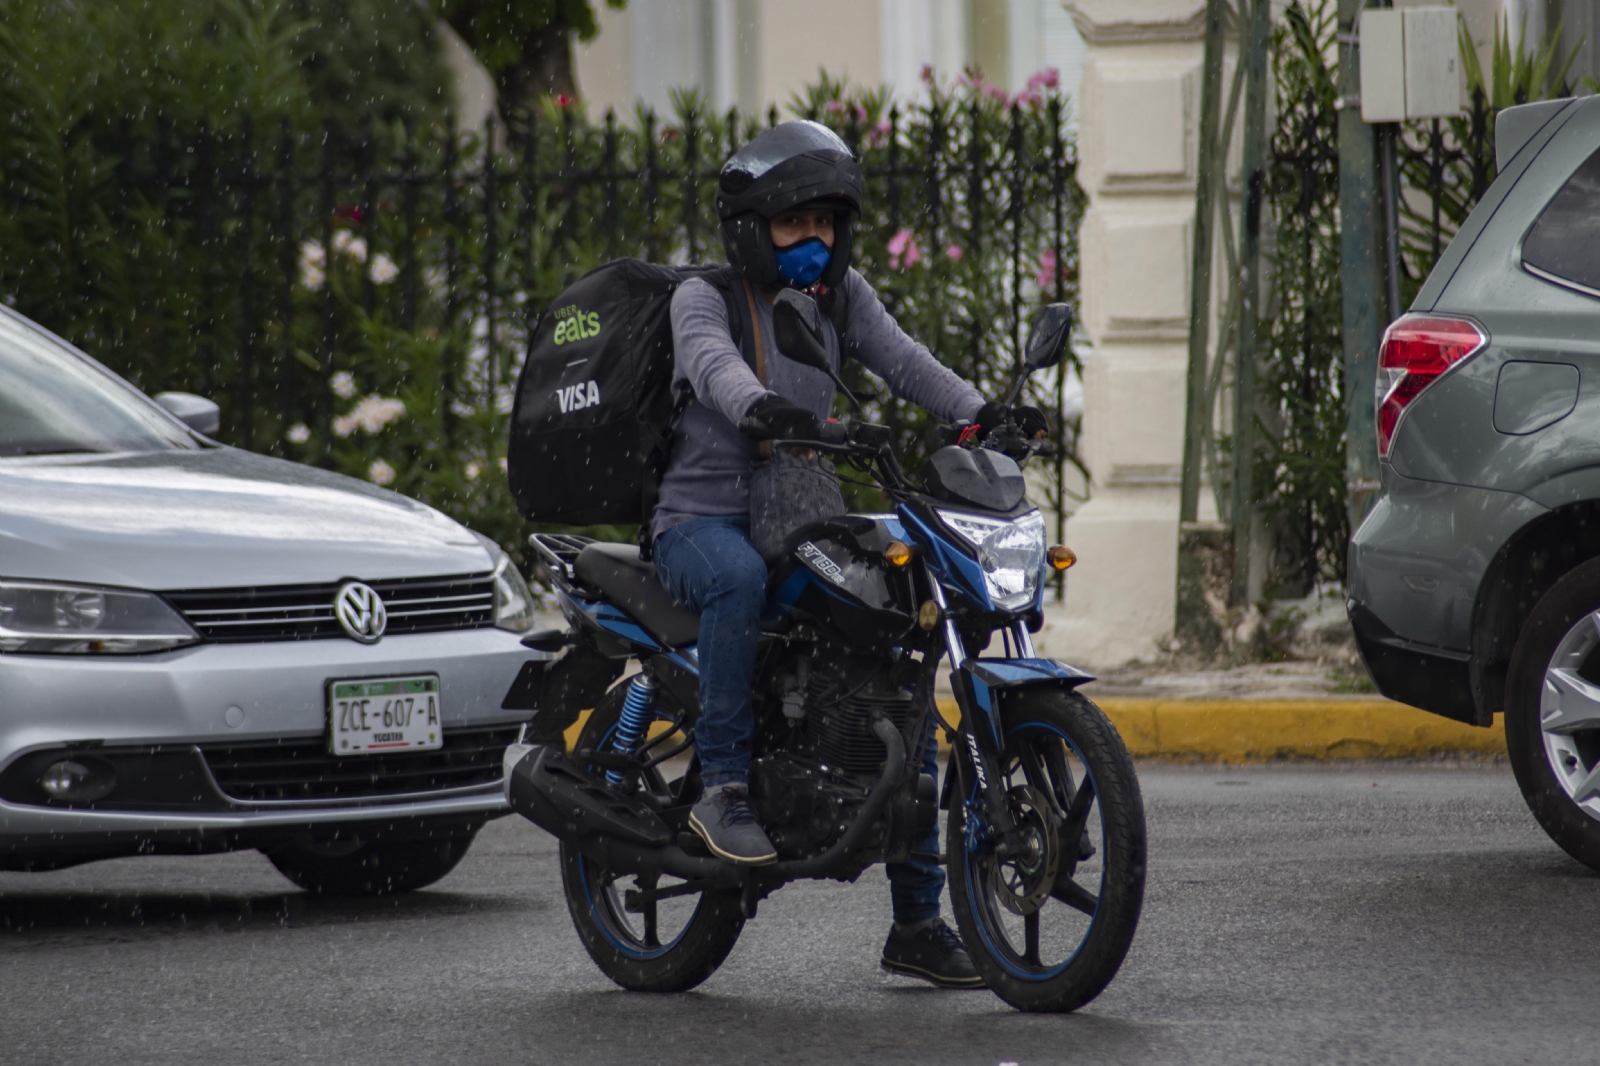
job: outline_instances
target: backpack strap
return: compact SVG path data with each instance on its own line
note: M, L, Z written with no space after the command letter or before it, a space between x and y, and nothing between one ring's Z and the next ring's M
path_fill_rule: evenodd
M744 279L743 287L750 316L753 338L755 364L754 368L757 379L763 387L768 387L768 376L762 335L759 329L759 322L753 289L749 281ZM755 451L761 462L771 462L771 441L760 441Z

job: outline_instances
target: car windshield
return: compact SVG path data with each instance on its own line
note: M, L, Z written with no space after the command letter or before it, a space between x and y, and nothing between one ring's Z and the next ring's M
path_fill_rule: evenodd
M112 375L15 315L0 313L0 457L71 453L138 452L198 448L193 437Z

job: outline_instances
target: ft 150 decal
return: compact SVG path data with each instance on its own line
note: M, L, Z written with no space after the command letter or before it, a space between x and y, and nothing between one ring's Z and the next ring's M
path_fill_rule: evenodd
M838 584L844 584L843 568L812 542L808 541L801 544L798 548L798 552L805 560L822 573Z

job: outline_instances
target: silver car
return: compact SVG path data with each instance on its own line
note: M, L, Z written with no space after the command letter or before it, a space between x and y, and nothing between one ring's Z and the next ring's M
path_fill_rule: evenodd
M519 672L549 657L520 643L534 618L532 597L515 567L496 545L421 503L334 473L217 445L196 429L215 432L216 406L196 397L167 393L159 405L73 347L13 312L0 307L0 869L50 869L114 856L259 848L293 882L315 893L401 892L437 881L457 863L486 819L502 814L501 757L533 710L517 697Z

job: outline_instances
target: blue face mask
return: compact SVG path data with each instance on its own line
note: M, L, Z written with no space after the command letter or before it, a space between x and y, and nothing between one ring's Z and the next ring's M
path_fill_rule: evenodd
M785 248L775 249L777 265L780 273L788 280L800 285L809 285L819 279L830 260L832 250L815 236Z

